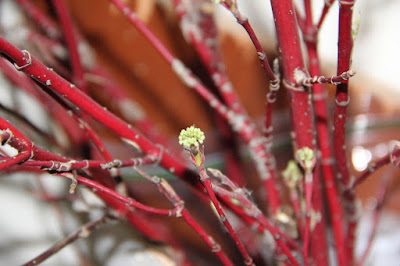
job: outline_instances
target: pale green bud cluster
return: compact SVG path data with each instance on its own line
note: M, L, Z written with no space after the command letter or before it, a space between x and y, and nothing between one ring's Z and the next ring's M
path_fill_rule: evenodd
M297 183L303 176L295 160L290 160L289 161L286 168L285 169L282 173L283 178L285 178L290 186L293 187L295 187Z
M202 144L205 138L204 134L200 129L195 127L196 126L192 126L185 129L182 129L179 136L179 144L182 145L187 148L190 148L191 145L195 145L197 148L199 145L199 143Z
M303 167L310 168L313 166L314 162L314 151L311 149L307 147L304 147L296 151L296 156L300 163L304 165L305 166Z

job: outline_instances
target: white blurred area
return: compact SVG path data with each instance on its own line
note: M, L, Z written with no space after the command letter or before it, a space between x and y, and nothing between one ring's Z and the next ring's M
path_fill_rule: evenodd
M15 265L23 263L37 255L65 235L65 227L69 234L78 228L80 223L72 217L64 217L66 226L61 226L57 217L57 211L46 203L31 197L30 188L37 188L35 177L27 175L21 176L1 177L0 182L0 254L0 265ZM358 36L356 40L353 55L353 68L357 73L353 80L359 82L382 84L374 89L382 93L389 93L395 96L400 95L400 85L398 80L400 76L400 37L399 33L400 19L400 0L371 0L367 1L357 0L355 8L355 18L360 14L361 18ZM385 212L378 228L378 234L366 265L385 265L399 265L400 257L400 229L398 225L399 217ZM249 19L264 44L271 46L276 44L273 34L273 23L270 7L267 0L240 0L240 9ZM337 25L338 9L336 1L326 18L319 36L320 43L319 48L322 64L328 66L327 71L334 73L337 53ZM125 245L117 256L110 259L107 265L167 265L145 251L145 246L138 242ZM8 106L16 101L24 105L23 109L26 114L36 114L30 117L33 122L45 131L50 130L46 121L46 115L36 107L36 103L27 100L23 93L11 96L11 87L0 80L0 102ZM21 17L15 11L12 0L2 0L0 4L1 22L6 32L14 32L6 36L9 40L21 38L26 33L16 27ZM76 250L72 247L68 247L42 265L78 265ZM357 254L361 253L365 244L366 238L369 234L371 216L367 209L361 219L357 250ZM353 149L353 163L357 170L363 171L368 166L364 163L371 160L371 152L359 146ZM243 34L242 29L224 9L220 8L218 11L226 26L233 32ZM68 189L68 181L62 180L58 181L46 180L45 184L50 184L54 187ZM112 248L112 240L106 239L102 246L105 250ZM315 1L316 18L324 0Z
M400 84L398 78L400 75L400 68L397 63L400 61L400 36L398 33L398 28L400 24L400 1L396 0L370 0L366 1L358 0L355 3L353 19L355 25L359 17L359 31L354 45L352 69L357 70L357 75L351 79L356 80L361 78L379 82L383 82L385 89L393 92L400 93ZM240 9L248 17L256 32L263 41L264 45L276 44L275 39L271 38L271 34L274 30L271 7L269 1L261 0L238 0ZM319 50L321 65L326 66L330 66L327 71L335 71L336 67L335 63L337 58L338 8L338 2L335 0L326 17L321 29L319 36ZM325 0L312 0L315 23L319 17ZM303 1L299 0L294 0L298 7L301 7ZM241 27L235 27L234 23L228 23L238 31L242 31ZM384 89L380 87L375 89L380 91ZM227 12L221 12L228 16ZM267 31L267 35L262 33Z

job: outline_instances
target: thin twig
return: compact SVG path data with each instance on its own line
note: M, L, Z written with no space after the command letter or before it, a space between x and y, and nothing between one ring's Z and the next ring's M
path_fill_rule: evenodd
M389 182L393 176L389 173L391 172L386 172L386 173L382 178L379 185L378 191L376 197L376 203L373 210L372 225L368 240L366 241L367 245L358 261L357 261L356 265L360 266L365 265L364 263L368 256L376 235L377 227L378 229L378 224L383 208L385 202L387 198L387 191L389 187Z
M186 208L184 202L178 195L166 179L160 178L156 176L151 177L146 173L134 166L135 171L137 172L155 185L156 185L159 190L171 203L175 207L181 209L177 215L178 219L180 216L206 243L210 248L213 253L215 253L224 265L233 265L229 258L221 248L219 244L209 235L206 232L195 220L190 214Z
M308 78L302 78L296 82L301 85L306 86L311 86L314 84L330 84L337 85L347 80L355 75L357 73L353 70L348 70L350 71L343 72L341 75L337 76L326 77L324 76L316 76Z
M68 245L73 243L79 239L89 237L93 232L109 222L115 218L108 215L105 215L98 219L90 222L84 225L78 230L76 232L72 233L63 239L57 242L52 246L44 252L39 255L33 259L22 265L24 266L30 266L37 265L54 255L62 249Z

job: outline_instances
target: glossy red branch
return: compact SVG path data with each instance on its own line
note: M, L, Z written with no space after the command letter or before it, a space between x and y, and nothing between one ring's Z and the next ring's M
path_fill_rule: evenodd
M296 83L299 77L307 77L307 71L305 67L300 42L301 41L298 32L298 26L295 13L295 9L292 1L285 1L271 0L271 4L274 18L277 37L281 56L283 72L284 72L283 81L284 87L288 90L290 103L294 148L295 151L306 147L313 151L316 151L315 142L314 114L311 100L312 98L310 92L306 87L300 86ZM312 241L312 245L318 246L320 251L317 257L313 258L317 265L328 264L328 259L327 250L325 225L323 219L316 224L311 234L311 238L317 237L316 241ZM306 193L305 198L311 198L310 193L316 194L312 196L314 211L319 212L323 217L322 210L322 202L319 187L318 176L313 176L314 180L310 184L316 189L306 189ZM308 245L311 241L305 237L303 245L303 257L305 265L308 265ZM305 214L310 216L310 213Z
M55 91L65 99L73 103L80 109L124 139L130 145L136 149L137 147L146 154L159 154L161 148L154 144L136 130L116 116L109 112L85 94L80 91L72 84L60 77L50 69L46 67L38 61L26 51L21 51L3 39L0 39L0 49L1 53L17 65L19 69L27 74L32 78ZM160 160L160 164L170 171L181 177L185 177L185 172L191 172L186 166L179 162L169 154L165 152ZM189 182L193 183L193 179Z
M313 22L313 14L310 0L304 0L304 4L306 16L305 21L305 26L303 32L308 54L309 70L310 74L315 78L307 78L311 84L316 80L312 86L313 100L316 121L317 141L318 147L321 154L320 162L316 165L321 169L324 184L325 196L328 206L330 215L330 219L334 237L338 265L347 266L347 258L345 248L345 233L343 212L335 182L333 163L333 153L331 145L331 140L330 131L328 125L328 120L326 98L326 88L322 85L323 81L330 83L334 80L339 81L333 77L324 79L321 75L320 67L320 63L317 52L317 36L319 28L315 29ZM308 82L303 83L305 86Z
M350 100L348 89L348 80L337 85L335 102L336 102L334 113L334 131L333 135L334 151L336 162L337 172L337 177L343 189L347 189L351 186L353 181L350 176L348 162L346 140L346 129L347 107ZM339 23L338 46L338 55L337 76L350 69L352 51L353 47L352 24L353 9L354 1L352 0L339 0ZM354 244L358 215L355 203L355 192L350 193L346 193L344 199L345 200L344 207L348 223L346 239L346 248L349 264L353 264L354 254Z

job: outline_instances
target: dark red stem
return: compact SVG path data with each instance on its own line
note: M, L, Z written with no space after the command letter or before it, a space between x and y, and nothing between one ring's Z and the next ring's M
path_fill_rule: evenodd
M337 85L336 96L336 103L334 113L334 131L333 135L336 164L338 174L338 178L344 190L351 186L351 182L348 163L346 141L346 126L347 106L350 100L350 97L348 91L348 80ZM352 24L353 7L354 1L350 0L339 0L339 26L338 49L338 55L337 76L350 69L352 49L353 49ZM358 218L355 203L355 192L345 194L345 211L347 216L348 224L346 239L346 248L349 264L353 264L354 250L355 232Z
M291 112L294 146L294 151L307 147L315 152L315 132L313 116L314 116L311 100L311 95L307 88L298 85L296 81L299 75L307 77L307 71L304 64L301 48L295 9L291 0L287 1L271 0L271 4L275 22L275 26L281 55L282 65L284 72L283 83L287 90L288 88ZM311 244L321 247L318 258L313 259L318 259L317 264L323 263L328 264L328 259L326 247L326 241L323 221L319 221L311 234L311 239L318 231L318 238ZM320 195L314 195L313 200L313 209L322 215L322 204ZM307 253L309 239L304 238L304 264L308 265ZM307 193L315 192L320 193L319 189L306 189ZM305 195L306 198L311 198L311 195ZM319 183L314 180L314 186ZM310 216L310 213L305 214Z
M325 195L329 210L335 243L338 265L347 266L347 258L345 248L345 243L344 232L345 234L343 213L336 187L336 182L334 177L333 160L333 155L330 138L330 133L328 127L328 122L326 101L325 99L327 94L323 85L321 84L314 84L312 87L314 108L316 121L317 139L318 147L321 154L321 158L319 166L321 169L324 183ZM317 50L317 30L313 25L312 19L313 17L310 0L305 0L304 3L306 14L305 23L307 23L303 32L308 54L309 70L311 76L320 76L321 74Z

